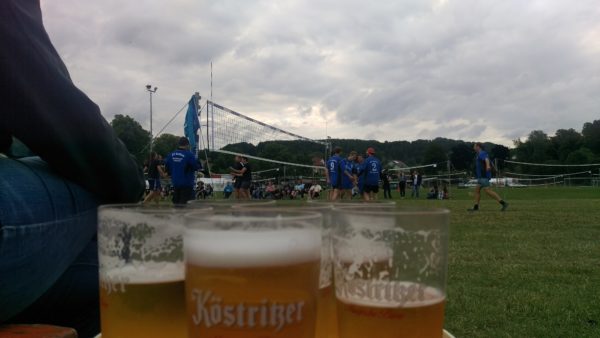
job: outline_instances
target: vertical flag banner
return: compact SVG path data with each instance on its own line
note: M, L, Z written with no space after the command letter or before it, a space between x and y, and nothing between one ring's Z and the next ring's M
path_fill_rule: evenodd
M199 142L199 137L198 132L200 125L197 113L198 113L196 96L193 94L189 102L184 124L184 134L188 139L190 143L191 152L197 157L198 146Z

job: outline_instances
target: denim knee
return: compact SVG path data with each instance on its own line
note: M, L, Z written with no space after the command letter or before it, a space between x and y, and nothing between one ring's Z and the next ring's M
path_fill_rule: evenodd
M97 223L96 203L90 194L78 186L59 177L39 158L29 158L19 160L0 158L0 233L0 308L0 323L23 310L50 288L75 260L95 236Z

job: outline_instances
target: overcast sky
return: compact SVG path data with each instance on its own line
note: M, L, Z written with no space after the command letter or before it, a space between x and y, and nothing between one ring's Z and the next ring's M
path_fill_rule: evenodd
M600 118L600 7L597 0L431 0L357 1L314 0L273 1L221 0L121 1L41 0L45 26L55 46L65 62L75 83L99 105L106 119L110 121L117 114L128 114L149 130L149 98L144 85L151 84L159 88L154 99L154 132L159 131L197 90L205 98L210 96L210 63L213 62L213 101L246 115L307 137L360 138L384 141L446 138L498 142L512 147L512 140L525 137L531 130L542 130L551 135L559 128L573 128L580 131L583 124ZM182 135L184 112L166 132Z

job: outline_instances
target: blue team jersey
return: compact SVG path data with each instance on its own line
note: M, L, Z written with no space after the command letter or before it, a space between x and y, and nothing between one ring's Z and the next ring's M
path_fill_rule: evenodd
M342 159L341 163L341 167L342 179L341 181L342 189L352 189L353 185L353 181L352 180L348 175L352 176L354 164L353 162L346 159Z
M340 187L342 175L341 177L341 162L342 160L340 156L336 155L334 155L328 159L326 163L330 181L330 183L333 187L338 188Z
M356 163L355 166L355 172L357 176L358 180L357 184L361 193L364 186L365 180L365 163L364 161L361 163Z
M364 163L365 169L365 185L370 186L375 186L379 184L380 176L381 178L382 167L380 162L377 158L373 156L369 156Z
M177 188L182 187L194 187L195 179L195 172L202 168L191 151L178 149L168 155L165 161L165 166L171 177L172 185Z
M487 158L489 162L489 157L487 152L483 150L480 150L480 151L476 158L476 166L475 164L476 170L475 171L476 178L486 178L490 179L491 177L491 170L489 171L486 170L486 166L485 161Z

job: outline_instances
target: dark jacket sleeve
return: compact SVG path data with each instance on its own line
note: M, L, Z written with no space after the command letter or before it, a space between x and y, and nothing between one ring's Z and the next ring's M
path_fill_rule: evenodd
M143 190L143 177L138 165L101 114L98 106L73 84L66 68L52 44L43 26L39 0L1 0L0 8L0 133L11 135L20 140L44 160L60 175L79 184L97 196L101 203L133 202L138 200Z

